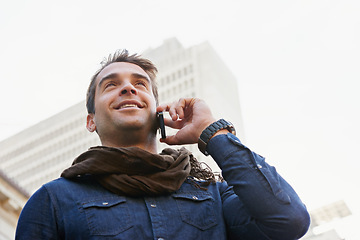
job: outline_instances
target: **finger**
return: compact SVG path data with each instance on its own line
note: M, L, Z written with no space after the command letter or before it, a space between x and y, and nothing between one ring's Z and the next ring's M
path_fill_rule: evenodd
M179 100L179 107L181 107L182 108L178 110L179 112L179 117L183 119L186 115L188 115L192 113L194 109L194 104L195 106L196 102L199 102L199 99L195 98L183 98Z
M175 108L178 115L180 119L183 119L184 117L184 109L186 105L186 100L182 98L180 99L179 99L178 103Z
M159 105L156 109L157 113L158 112L168 111L170 107L170 104L163 104Z
M173 121L176 121L178 118L178 114L176 108L177 103L176 105L176 103L172 103L169 109L168 110L170 116Z
M162 104L157 107L157 112L162 111L168 111L170 116L171 117L173 121L175 121L179 118L183 119L185 116L185 114L184 109L189 105L194 104L192 103L195 99L193 98L181 98L176 102L175 102L168 104Z
M172 119L164 118L164 122L165 126L167 126L171 128L177 129L181 129L183 125L183 121L180 120L174 121Z
M173 108L174 103L170 104L163 104L159 105L156 109L157 112L161 112L165 111L169 112L169 114L172 120L175 121L177 120L178 116L175 109L174 110L174 106Z
M165 144L172 145L180 145L181 143L177 140L175 135L171 135L173 136L167 136L167 137L163 139L162 137L160 140L160 142L167 143Z

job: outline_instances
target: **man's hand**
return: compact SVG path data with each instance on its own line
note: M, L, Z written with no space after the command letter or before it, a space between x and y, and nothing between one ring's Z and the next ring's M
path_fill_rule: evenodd
M171 119L164 118L165 125L175 129L180 129L176 134L172 136L168 136L160 141L171 145L192 144L197 143L200 136L203 130L212 123L216 121L207 105L203 100L195 98L181 98L179 101L168 104L163 104L157 107L157 112L164 111L169 112Z

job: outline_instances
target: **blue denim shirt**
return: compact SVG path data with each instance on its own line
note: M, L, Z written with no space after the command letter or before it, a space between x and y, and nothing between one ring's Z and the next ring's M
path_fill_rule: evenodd
M310 219L306 208L290 185L276 172L275 168L267 164L262 157L249 150L232 134L215 136L208 144L208 151L221 168L226 182L219 182L209 185L207 190L196 188L189 179L185 181L179 190L169 195L154 197L133 198L114 194L105 189L90 177L85 176L72 180L60 178L44 185L29 199L20 216L16 233L16 239L129 239L169 239L173 240L195 239L199 240L222 239L297 239L304 235L308 228Z

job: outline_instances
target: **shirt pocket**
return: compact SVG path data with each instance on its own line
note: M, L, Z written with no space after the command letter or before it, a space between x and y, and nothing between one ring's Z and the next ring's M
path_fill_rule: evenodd
M284 204L290 204L291 200L289 196L284 190L284 186L281 186L280 184L282 180L280 175L277 172L275 167L271 166L266 163L264 158L258 155L257 165L257 169L262 173L266 180L265 186L267 183L270 187L271 191L278 200Z
M205 230L217 225L217 220L215 214L215 202L213 197L209 194L202 193L198 192L191 193L187 192L188 193L179 193L173 194L173 198L175 198L182 220L182 221L187 223L201 230Z
M86 216L86 217L90 232L93 235L114 236L132 227L131 218L129 210L126 201L126 197L108 198L99 198L85 202L81 203L81 207Z

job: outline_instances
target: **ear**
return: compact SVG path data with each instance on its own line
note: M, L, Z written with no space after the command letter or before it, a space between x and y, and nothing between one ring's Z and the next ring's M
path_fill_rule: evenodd
M96 129L95 121L94 119L95 117L93 113L91 113L87 115L87 121L86 128L87 128L89 132L94 132Z

